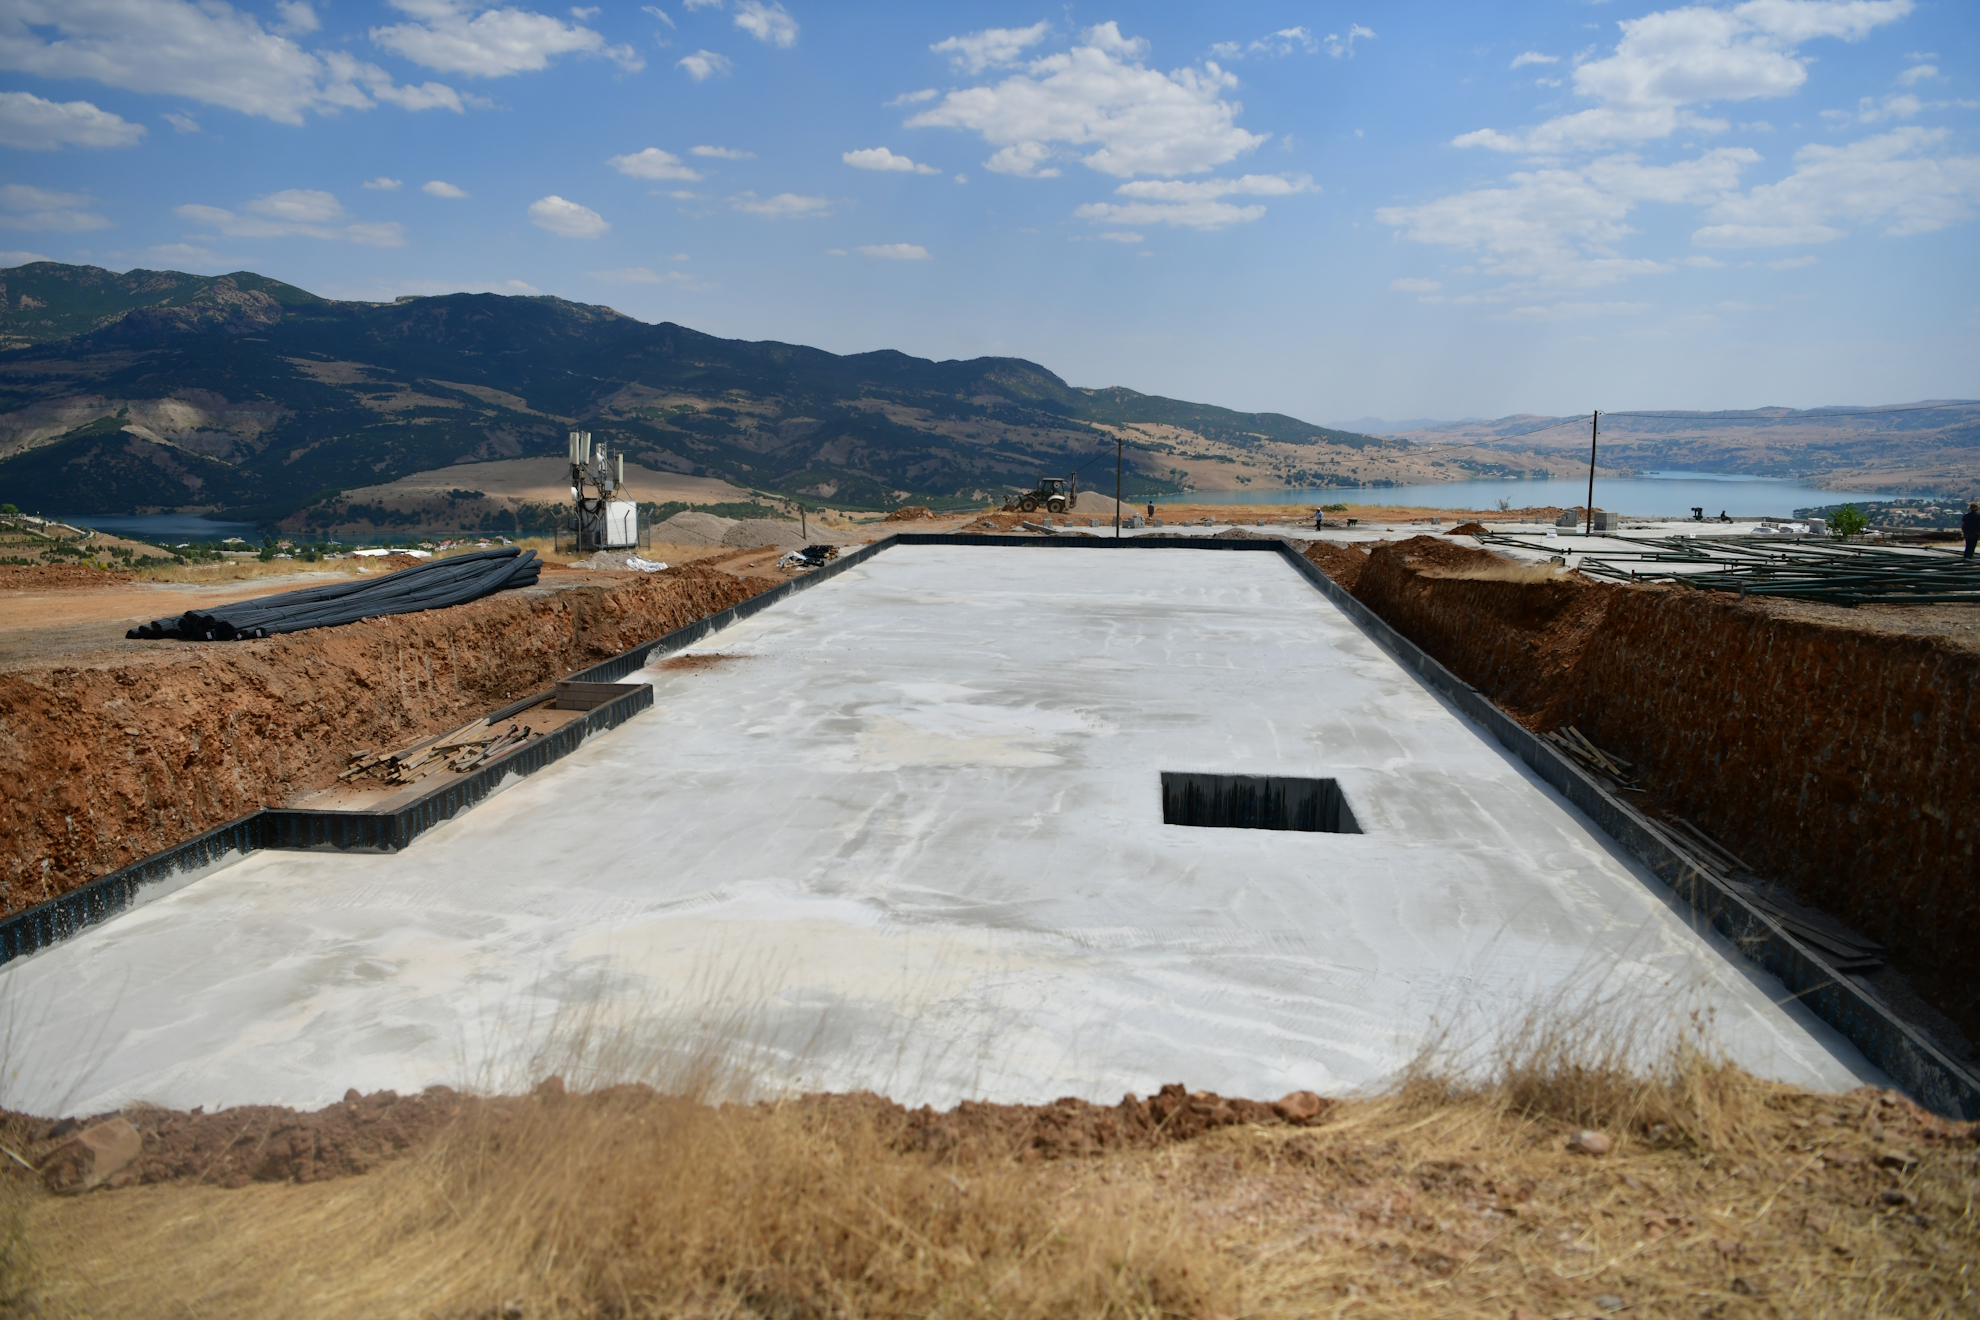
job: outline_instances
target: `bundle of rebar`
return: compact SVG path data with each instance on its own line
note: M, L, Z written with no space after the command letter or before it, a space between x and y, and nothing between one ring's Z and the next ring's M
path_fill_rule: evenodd
M284 593L160 619L128 631L128 638L219 641L257 638L357 622L365 619L451 607L503 590L535 584L542 567L534 552L511 546L435 560L370 580L336 584Z
M1967 561L1950 552L1920 547L1893 548L1808 540L1665 537L1632 542L1627 549L1604 547L1583 552L1577 568L1585 574L1619 581L1666 582L1745 595L1795 597L1845 605L1873 603L1980 603L1980 562ZM1503 536L1484 539L1526 545Z

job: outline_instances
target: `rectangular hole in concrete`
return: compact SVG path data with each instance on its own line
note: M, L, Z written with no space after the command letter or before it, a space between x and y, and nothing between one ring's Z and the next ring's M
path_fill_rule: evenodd
M1240 828L1354 834L1363 833L1335 779L1231 775L1182 772L1162 772L1163 814L1164 824L1219 828Z

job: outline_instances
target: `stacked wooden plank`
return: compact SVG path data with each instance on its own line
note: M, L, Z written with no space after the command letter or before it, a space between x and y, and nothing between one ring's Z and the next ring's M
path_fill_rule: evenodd
M1825 913L1804 907L1778 886L1769 884L1721 843L1682 817L1668 816L1661 821L1689 847L1685 851L1702 861L1719 879L1776 922L1792 936L1815 948L1838 972L1870 972L1884 965L1886 948Z
M1609 787L1626 792L1642 792L1631 773L1634 763L1598 747L1575 727L1568 725L1542 736L1584 766L1610 782Z

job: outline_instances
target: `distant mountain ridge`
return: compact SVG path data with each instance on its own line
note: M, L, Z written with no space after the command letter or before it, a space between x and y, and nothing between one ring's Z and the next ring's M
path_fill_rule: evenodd
M1926 399L1907 404L1728 410L1619 410L1601 414L1598 454L1604 464L1639 471L1691 471L1811 480L1838 491L1900 491L1961 498L1980 496L1980 399ZM1462 445L1475 454L1500 450L1586 456L1591 437L1589 415L1568 418L1518 414L1506 417L1434 424L1385 434L1418 445Z
M351 489L462 462L563 453L567 428L592 429L635 462L659 470L720 477L745 487L857 508L989 499L1112 449L1116 431L1138 427L1126 456L1131 494L1166 492L1189 480L1189 464L1254 464L1269 449L1276 473L1348 485L1347 464L1402 444L1269 413L1245 413L1118 389L1076 389L1042 366L1012 357L933 362L889 350L843 356L792 344L722 340L673 323L645 324L611 309L553 298L457 294L379 304L336 302L246 271L215 277L37 263L0 272L0 500L77 513L222 508L270 520Z

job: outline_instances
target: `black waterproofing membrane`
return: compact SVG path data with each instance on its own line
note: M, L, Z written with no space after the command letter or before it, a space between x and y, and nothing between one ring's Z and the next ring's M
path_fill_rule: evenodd
M504 589L533 585L542 567L534 552L511 546L434 560L371 580L340 583L274 595L153 621L127 632L131 639L237 640L348 624L369 618L417 612L463 604Z

